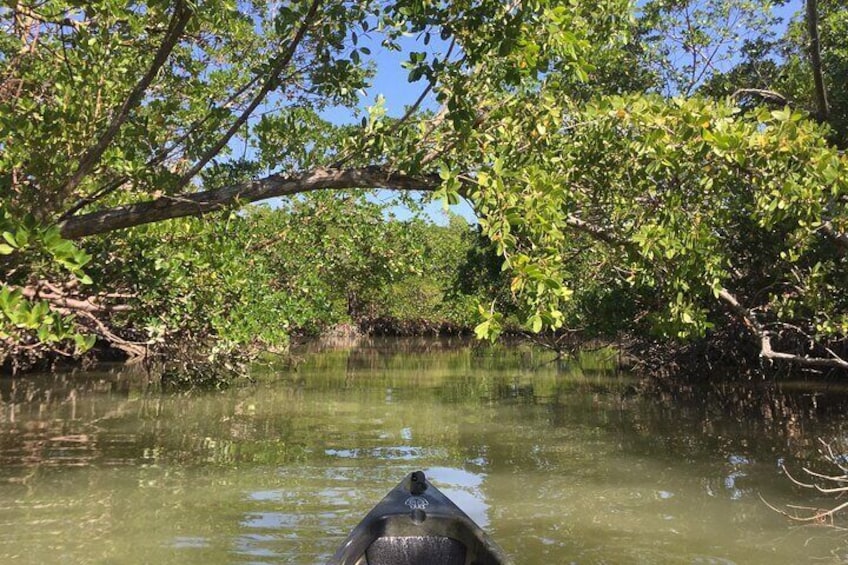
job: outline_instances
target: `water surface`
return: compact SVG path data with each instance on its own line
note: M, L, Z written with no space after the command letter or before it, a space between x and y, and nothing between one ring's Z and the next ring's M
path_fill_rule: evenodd
M406 473L419 468L497 540L517 563L674 563L705 564L848 563L848 538L841 532L819 526L798 527L766 507L762 501L823 506L831 503L792 486L779 470L781 460L794 469L816 464L816 437L845 438L845 392L796 383L716 386L681 392L642 391L641 383L605 369L613 363L599 354L571 363L551 363L551 354L525 349L453 348L439 341L374 342L357 349L304 354L296 369L258 370L256 383L220 392L164 394L148 384L143 374L121 371L0 379L0 563L322 563L351 528Z

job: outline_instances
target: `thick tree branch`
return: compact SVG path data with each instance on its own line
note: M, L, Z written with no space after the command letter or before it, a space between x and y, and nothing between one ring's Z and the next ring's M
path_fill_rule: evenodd
M595 239L614 246L628 248L632 246L630 242L620 238L610 231L595 225L589 223L572 215L568 215L566 219L566 224L575 230L586 234Z
M442 183L438 175L414 176L388 172L378 166L355 169L317 169L297 175L287 176L276 175L215 190L171 196L166 196L150 201L104 210L70 218L59 224L63 237L72 239L169 219L196 215L274 197L286 196L323 189L357 189L386 188L400 190L433 191Z
M145 74L134 87L122 105L115 113L109 125L94 145L85 152L75 172L64 186L64 190L69 193L74 190L99 162L103 154L116 135L134 107L140 103L146 91L177 44L192 14L189 8L183 0L179 0L176 4L168 30L154 57L153 61Z
M107 341L109 342L110 346L125 352L129 358L130 362L146 357L148 352L149 343L141 342L133 342L124 339L112 332L107 325L93 314L85 311L77 312L82 318L90 320L94 325L94 331Z
M827 120L829 116L829 109L823 75L818 28L817 0L806 0L806 20L809 37L809 48L810 58L814 81L818 120L823 121Z
M11 290L19 290L22 296L32 299L41 299L60 309L75 313L82 312L87 312L92 314L106 312L123 312L132 310L131 306L125 304L113 305L105 305L97 303L92 296L83 300L63 295L57 292L57 288L50 291L32 287L17 287L10 285L5 285Z

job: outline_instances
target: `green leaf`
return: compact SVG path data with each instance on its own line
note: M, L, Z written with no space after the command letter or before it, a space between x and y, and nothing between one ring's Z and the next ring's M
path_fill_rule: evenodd
M543 325L543 321L540 315L536 313L528 320L530 328L533 333L539 333L542 329Z
M73 337L77 352L79 353L83 353L91 349L95 343L97 337L93 335L87 335L75 334Z
M485 340L489 338L491 325L489 319L477 325L474 329L475 335L479 340Z
M495 175L501 176L503 172L503 168L504 162L500 157L496 157L493 163L492 169Z

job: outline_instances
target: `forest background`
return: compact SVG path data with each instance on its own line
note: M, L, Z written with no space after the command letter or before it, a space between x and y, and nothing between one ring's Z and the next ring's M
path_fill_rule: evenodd
M505 331L524 332L563 352L587 343L615 343L649 367L732 368L740 375L776 368L845 374L848 369L848 163L843 151L848 141L848 7L836 0L808 0L803 6L762 0L548 1L209 1L142 2L34 0L7 3L0 11L0 359L5 371L112 356L170 360L192 375L267 351L284 351L291 338L321 334L341 325L370 333L470 332L493 341ZM406 80L419 93L400 112L368 88L379 68L401 60ZM449 206L464 200L476 213L477 225L455 214L440 226L423 214L393 216L399 203L415 211L432 198Z

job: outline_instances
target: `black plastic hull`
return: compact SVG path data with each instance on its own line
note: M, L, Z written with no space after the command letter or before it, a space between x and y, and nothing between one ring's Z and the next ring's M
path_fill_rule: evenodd
M493 540L448 498L425 479L423 472L416 472L409 475L380 502L374 507L351 533L330 561L328 565L498 565L512 563Z

